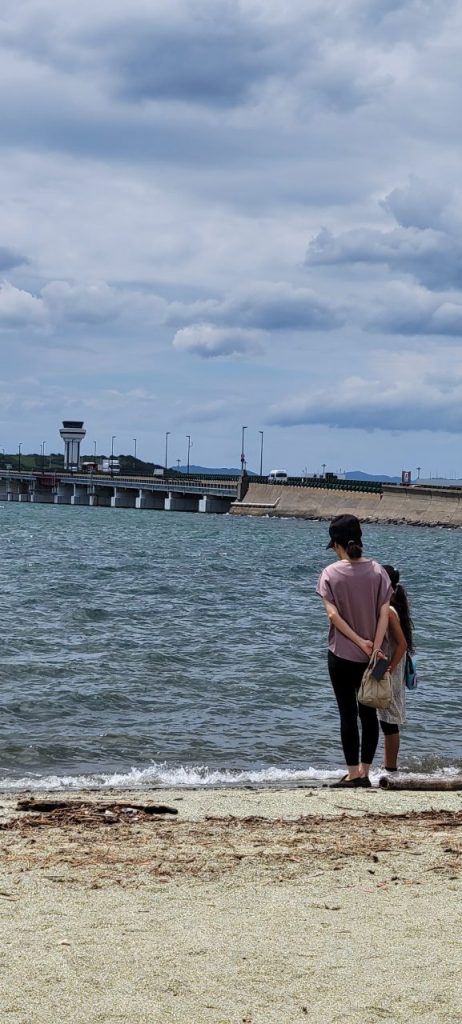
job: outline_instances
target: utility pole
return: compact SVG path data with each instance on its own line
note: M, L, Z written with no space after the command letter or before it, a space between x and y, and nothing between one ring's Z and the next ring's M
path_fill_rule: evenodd
M263 430L260 430L259 433L261 438L260 451L260 477L262 477L263 473L263 446L264 434Z
M245 468L245 453L244 449L245 435L245 431L247 430L247 426L242 426L241 445L241 473L243 473Z

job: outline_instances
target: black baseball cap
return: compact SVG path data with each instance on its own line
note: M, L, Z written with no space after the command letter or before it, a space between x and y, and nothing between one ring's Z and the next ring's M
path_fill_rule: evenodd
M348 514L343 514L335 517L331 522L329 529L330 541L327 546L327 549L333 548L336 543L340 544L345 549L349 541L361 544L362 532L360 523L356 516Z

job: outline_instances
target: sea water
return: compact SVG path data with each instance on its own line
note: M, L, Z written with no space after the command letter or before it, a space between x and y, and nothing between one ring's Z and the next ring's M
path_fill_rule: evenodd
M0 503L2 625L1 636L0 785L2 789L283 782L330 779L343 765L336 708L326 668L327 619L315 590L318 573L331 560L326 523L299 520ZM455 771L462 766L460 654L462 531L369 524L364 528L365 554L398 566L412 603L420 687L407 698L408 720L402 731L401 765L412 772Z

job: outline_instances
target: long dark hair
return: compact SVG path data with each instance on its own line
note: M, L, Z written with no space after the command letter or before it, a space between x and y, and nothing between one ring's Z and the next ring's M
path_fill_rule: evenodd
M390 565L382 565L389 576L393 589L393 594L390 600L390 604L397 612L402 630L410 653L414 652L413 633L413 621L411 617L409 604L406 592L403 586L399 583L400 577L399 571Z

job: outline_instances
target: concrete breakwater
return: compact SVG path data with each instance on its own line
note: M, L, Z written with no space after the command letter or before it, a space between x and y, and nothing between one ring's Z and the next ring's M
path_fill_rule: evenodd
M457 488L445 488L422 486L408 487L383 485L381 492L356 491L285 485L264 484L251 482L243 500L232 505L229 513L235 515L287 517L330 520L333 516L346 512L354 514L363 522L377 522L400 523L412 525L458 527L462 526L462 491Z

